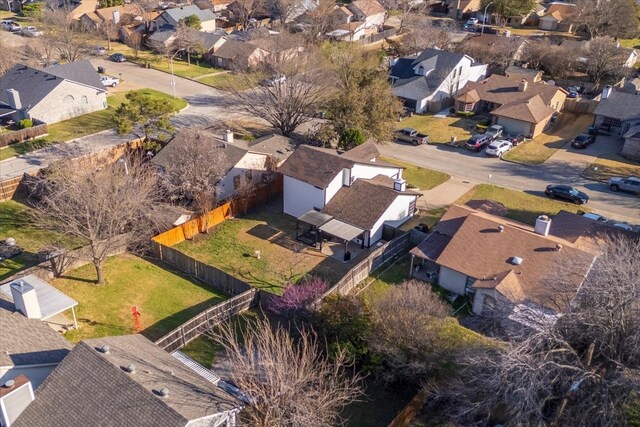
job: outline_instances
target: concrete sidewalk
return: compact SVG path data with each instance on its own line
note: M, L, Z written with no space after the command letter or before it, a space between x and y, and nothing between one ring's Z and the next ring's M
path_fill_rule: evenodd
M450 180L430 190L422 191L423 197L419 198L417 204L417 208L424 210L431 210L445 207L453 203L479 183L459 177L454 177L452 176Z

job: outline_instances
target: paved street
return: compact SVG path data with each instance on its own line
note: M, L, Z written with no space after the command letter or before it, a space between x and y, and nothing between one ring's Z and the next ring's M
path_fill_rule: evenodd
M428 145L416 147L399 143L390 143L379 147L383 155L424 167L448 173L458 180L493 184L520 190L533 194L542 195L546 185L552 183L563 183L570 184L587 193L590 197L589 207L607 217L636 224L640 222L640 198L636 195L611 192L605 184L584 179L579 175L586 165L579 160L583 152L577 154L561 150L541 166L525 166L487 157L482 153L475 153L465 150L444 146L436 146ZM597 143L585 151L597 150Z

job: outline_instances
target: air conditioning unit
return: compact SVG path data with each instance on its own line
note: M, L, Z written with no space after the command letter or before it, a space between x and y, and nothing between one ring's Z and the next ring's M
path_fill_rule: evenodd
M353 240L356 244L361 245L363 244L363 240L359 238L357 238Z

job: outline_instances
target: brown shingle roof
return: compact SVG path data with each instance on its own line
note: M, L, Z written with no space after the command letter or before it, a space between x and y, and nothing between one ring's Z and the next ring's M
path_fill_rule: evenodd
M351 4L362 12L366 16L371 16L376 14L385 13L386 11L384 7L376 0L357 0L351 3Z
M354 162L338 155L334 150L330 150L302 145L277 169L282 174L322 189L326 188L335 177L339 173L345 168L351 168L354 164Z
M475 89L470 91L469 91L457 97L456 100L465 103L473 103L477 102L481 99L480 98L477 91Z
M638 234L631 231L624 230L609 224L593 220L576 214L562 210L552 217L550 234L574 244L579 247L589 250L597 249L597 241L602 235L617 236L626 236L630 238L638 238Z
M551 101L558 91L563 91L560 87L549 85L545 83L540 83L528 82L526 91L519 91L518 89L521 79L511 78L494 74L488 78L479 82L468 82L461 91L462 94L475 89L479 95L481 100L502 105L503 104L521 102L538 94L547 106Z
M402 193L398 192L388 185L383 185L381 180L377 180L357 179L350 187L342 187L322 210L322 212L332 216L336 219L365 230L370 230L399 195L404 194L413 194L408 192Z
M352 160L356 162L370 162L376 159L380 154L374 142L370 140L361 145L357 146L346 152L342 154L342 157Z
M11 298L0 293L0 366L13 366L47 364L60 362L69 352L72 347L70 343L43 321L34 319L29 319L16 310Z
M240 407L238 401L188 368L175 358L141 335L128 335L87 340L79 343L37 390L35 401L28 406L15 423L15 427L82 427L98 425L107 426L186 426L188 421L210 416ZM156 395L161 388L167 388L169 392L165 398ZM104 345L109 345L109 353L102 353L96 349ZM129 373L123 369L130 365L135 365L135 373Z
M565 245L560 251L556 250L556 240L513 225L500 218L490 219L487 215L468 210L468 214L447 246L437 260L438 264L478 279L491 280L495 277L496 288L503 281L498 278L507 279L505 272L513 271L517 278L517 283L512 277L508 286L513 292L514 282L520 286L526 298L542 305L550 305L550 295L545 295L547 279L554 275L562 275L562 279L557 281L564 286L563 292L568 296L574 294L588 272L594 256L569 245ZM514 256L524 259L520 265L515 265L512 261ZM558 290L554 289L553 299L558 296ZM504 228L501 233L498 228L501 224ZM488 287L480 281L479 286ZM559 300L568 301L570 297ZM463 212L456 212L457 217Z
M551 3L542 17L546 17L551 16L559 22L566 19L573 17L577 13L577 9L574 4L558 3Z
M491 112L491 114L498 116L505 117L536 124L546 120L557 111L544 103L542 99L539 95L536 95L531 98L523 101L522 100L512 103L504 104Z

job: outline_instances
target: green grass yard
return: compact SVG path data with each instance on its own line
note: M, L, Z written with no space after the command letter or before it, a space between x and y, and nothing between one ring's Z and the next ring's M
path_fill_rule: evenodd
M423 168L407 163L393 159L384 157L381 157L381 160L405 168L403 172L403 177L410 186L416 187L421 190L429 190L447 181L451 178L450 175L441 172Z
M56 245L62 247L71 249L79 246L78 242L55 233L39 229L35 226L30 215L32 209L25 205L13 200L11 200L0 203L0 241L10 237L15 238L17 245L23 248L24 252L20 255L0 262L0 281L24 269L38 264L38 258L37 253L41 248L52 245Z
M561 210L577 213L579 211L590 211L590 209L584 206L550 199L544 196L539 196L488 184L480 184L456 201L455 204L464 204L471 200L493 200L502 203L508 210L507 217L533 226L537 217L542 214L549 215L553 215L557 213Z
M66 337L74 342L89 338L135 333L134 320L130 310L132 306L136 306L141 315L142 334L153 340L157 339L207 308L217 304L228 297L176 271L171 270L165 265L158 265L130 254L123 254L106 259L104 266L106 284L99 286L95 284L95 270L92 263L66 273L63 277L53 280L52 285L79 302L76 310L80 329L67 332Z
M478 120L472 118L458 117L453 117L437 118L432 115L414 115L411 117L405 118L398 124L398 128L410 127L428 135L430 144L445 144L450 143L452 136L455 136L458 142L463 142L470 138L474 132L475 126Z
M640 47L640 38L635 38L631 39L619 39L618 42L619 42L621 47L630 48L634 48L639 49Z
M49 126L49 135L45 137L34 140L11 145L0 150L0 161L12 157L24 154L56 143L69 141L77 138L113 128L115 124L113 120L115 109L125 101L126 92L119 92L107 97L108 109L86 114L53 124ZM182 99L176 98L153 89L142 89L135 91L163 99L172 104L175 111L178 111L187 106L187 102Z
M237 218L227 220L211 229L208 234L202 234L191 240L179 244L173 247L200 261L216 267L258 288L280 293L288 281L294 283L307 274L318 274L334 283L344 275L355 261L345 263L316 251L304 244L295 240L296 220L281 213L281 202L274 202L258 210ZM259 260L256 255L256 250L262 251Z
M519 145L503 156L503 159L522 163L535 165L543 163L554 154L559 149L576 136L587 131L588 127L593 123L593 116L590 114L578 114L563 112L556 122L546 131L531 141Z

